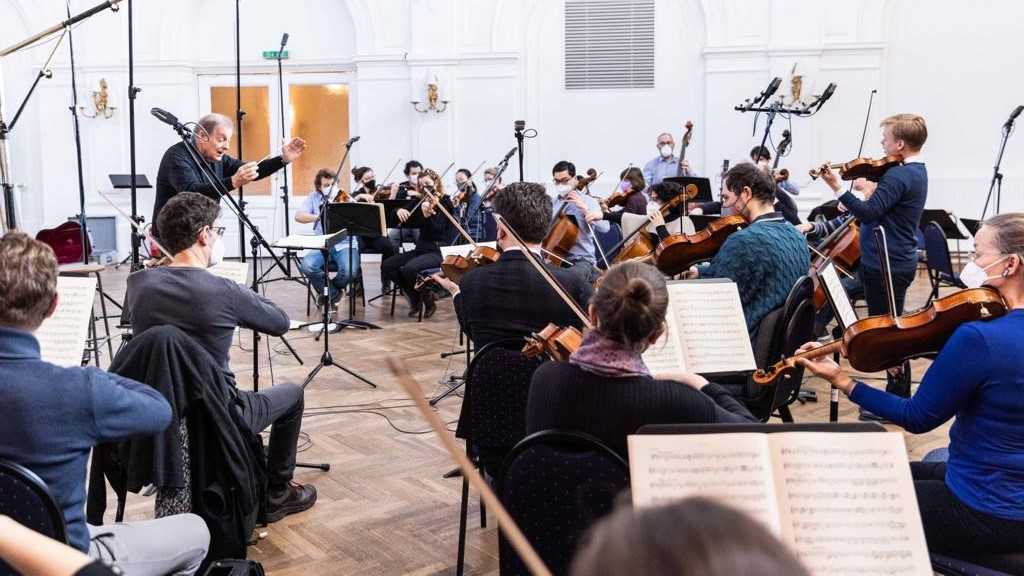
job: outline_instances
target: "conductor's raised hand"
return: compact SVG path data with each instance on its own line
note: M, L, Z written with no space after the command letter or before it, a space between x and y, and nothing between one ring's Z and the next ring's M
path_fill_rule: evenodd
M303 139L296 137L283 145L281 154L282 158L285 163L290 163L300 157L305 150L307 145Z

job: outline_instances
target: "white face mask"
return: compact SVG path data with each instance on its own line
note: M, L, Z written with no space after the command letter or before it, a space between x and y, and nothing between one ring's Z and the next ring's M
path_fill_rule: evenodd
M987 271L988 269L1009 257L1005 256L985 267L981 267L974 262L968 262L964 267L959 276L961 281L969 288L978 288L984 285L984 283L990 280L999 278L1003 276L988 276Z
M218 235L217 235L212 247L210 257L208 264L208 267L213 267L220 263L223 259L225 250L225 246L222 238Z
M648 215L650 215L660 210L661 206L656 202L652 200L649 200L646 207L646 211Z
M556 194L560 196L564 196L570 192L571 188L568 184L556 184L554 187Z
M673 152L673 146L666 144L660 145L659 151L662 157L667 158L671 156Z

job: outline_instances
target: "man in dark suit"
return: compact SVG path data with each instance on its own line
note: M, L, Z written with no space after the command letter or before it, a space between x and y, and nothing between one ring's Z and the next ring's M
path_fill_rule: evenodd
M582 328L582 321L547 283L529 262L512 236L502 223L497 228L497 243L503 252L497 263L474 269L463 276L459 285L435 275L439 282L454 295L453 301L460 324L478 349L493 341L505 338L530 335L541 330L549 323ZM519 235L534 254L540 259L540 246L552 217L552 204L542 184L534 183L513 183L497 192L493 200L493 211L501 216ZM564 289L585 312L593 288L569 269L547 266Z

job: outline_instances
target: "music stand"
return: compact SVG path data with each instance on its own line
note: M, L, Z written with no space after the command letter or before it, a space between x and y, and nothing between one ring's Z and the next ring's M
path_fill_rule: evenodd
M109 178L114 189L132 189L132 174L109 174ZM146 188L153 188L145 174L136 174L134 179L135 189ZM133 225L131 228L132 239L131 243L133 247L137 245L141 246L143 238L140 236ZM146 220L141 214L137 214L131 218L136 224L141 225ZM134 254L130 251L129 255L114 267L118 268L133 258Z
M960 220L972 237L976 236L977 232L980 228L982 224L982 220L962 218Z
M353 202L345 203L330 203L326 205L327 234L345 230L350 238L358 237L377 238L386 234L386 220L384 206L380 204ZM354 320L355 302L355 291L351 289L352 281L354 274L353 250L348 249L348 269L350 276L348 295L349 305L349 312L348 319L337 323L342 328L349 327L367 329L381 329L381 327L370 322ZM325 283L327 278L325 274Z
M970 237L970 232L952 212L942 209L923 209L920 221L919 228L923 231L930 222L936 222L942 229L947 240L956 240L956 252L959 260L961 252L960 247L960 240L964 240Z
M698 188L698 193L696 197L689 200L688 202L697 203L711 202L713 199L710 182L709 178L701 177L678 176L664 178L663 182L672 182L681 186L684 190L689 185L694 185Z
M832 333L834 339L841 339L846 329L858 319L847 293L840 280L836 266L831 258L827 258L819 269L817 273L829 306L833 309L836 326ZM838 422L839 390L833 386L830 386L830 403L829 418L830 422ZM833 359L839 364L839 355L837 351Z
M412 206L413 199L385 199L378 202L384 207L385 222L387 229L395 229L399 231L398 245L395 250L400 253L404 251L405 228L402 224L397 215L397 211L402 208L408 208ZM369 300L370 304L371 303L382 297L392 294L398 287L393 285L389 291L385 291Z

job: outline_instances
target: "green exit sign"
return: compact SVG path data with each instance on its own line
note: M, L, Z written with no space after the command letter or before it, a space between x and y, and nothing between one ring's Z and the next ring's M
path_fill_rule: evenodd
M278 51L262 51L262 58L270 60L274 60L278 58ZM282 59L289 59L289 52L286 50L281 53Z

